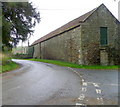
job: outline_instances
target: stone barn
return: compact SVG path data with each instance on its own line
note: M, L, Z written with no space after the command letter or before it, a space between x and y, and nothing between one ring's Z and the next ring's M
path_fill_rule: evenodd
M85 14L73 20L59 28L54 31L53 31L41 38L37 40L29 47L32 51L31 52L31 57L36 58L45 59L58 60L63 61L70 62L83 65L112 65L117 64L120 60L119 54L120 40L120 23L107 8L104 4L101 4L100 6Z

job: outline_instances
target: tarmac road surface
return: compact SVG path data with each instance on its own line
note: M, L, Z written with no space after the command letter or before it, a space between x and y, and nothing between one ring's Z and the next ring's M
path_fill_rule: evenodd
M2 104L5 105L118 105L118 70L94 70L82 69L78 69L67 67L61 67L56 65L45 63L32 61L24 60L20 60L14 59L13 61L17 62L17 63L21 64L21 68L18 69L10 72L4 73L2 76Z

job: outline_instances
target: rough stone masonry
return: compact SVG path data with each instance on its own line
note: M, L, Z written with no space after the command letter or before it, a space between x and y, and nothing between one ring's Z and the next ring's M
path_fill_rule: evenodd
M119 64L120 58L119 54L120 46L119 47L120 41L120 23L107 8L104 4L101 4L100 6L85 14L77 18L72 21L53 31L41 38L35 41L29 48L30 57L36 58L47 59L58 60L63 61L70 62L83 65L115 65Z

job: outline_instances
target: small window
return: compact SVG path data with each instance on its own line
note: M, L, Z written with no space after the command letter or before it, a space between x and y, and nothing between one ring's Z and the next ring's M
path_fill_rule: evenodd
M108 44L107 37L107 27L100 27L100 44L103 46Z

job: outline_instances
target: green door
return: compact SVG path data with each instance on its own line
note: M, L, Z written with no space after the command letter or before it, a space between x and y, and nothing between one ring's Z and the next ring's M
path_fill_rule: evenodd
M100 43L102 46L107 45L108 41L107 40L107 27L100 27Z

